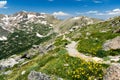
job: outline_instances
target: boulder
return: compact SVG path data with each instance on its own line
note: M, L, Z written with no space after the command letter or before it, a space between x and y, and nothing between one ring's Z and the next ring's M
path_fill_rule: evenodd
M23 75L27 72L25 71L23 71L22 70L21 75Z
M19 55L13 55L9 58L12 58L19 62L20 58L21 60L21 55L17 56Z
M54 44L51 44L47 46L46 49L47 51L52 50L54 46L52 45Z
M0 75L8 75L12 73L12 72L13 71L9 70L5 72L0 73L2 74Z
M24 62L25 59L21 59L21 56L14 55L9 58L0 60L0 70L2 70L6 68L10 68L17 64L22 63L20 62Z
M114 30L113 33L120 33L120 29L116 29L118 30Z
M29 75L28 76L28 80L51 80L49 76L43 73L34 71L31 71Z
M0 61L0 70L4 70L3 69L12 67L16 64L18 64L18 63L15 59L11 58L7 59L4 59Z
M33 52L28 52L24 54L21 56L21 59L30 59L36 55L36 53L35 52L31 53Z
M120 64L114 64L110 66L106 71L106 73L104 77L103 76L103 80L120 80Z
M108 40L103 44L103 48L105 51L114 50L120 49L120 36L117 37L110 40Z

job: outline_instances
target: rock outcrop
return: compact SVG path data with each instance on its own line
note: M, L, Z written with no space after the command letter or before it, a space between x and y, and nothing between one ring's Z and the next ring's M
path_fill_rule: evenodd
M0 70L2 70L6 68L10 68L19 63L24 61L24 59L19 58L22 56L12 55L14 56L9 57L11 58L5 59L0 60Z
M120 33L120 29L117 29L112 32L114 33Z
M106 74L103 78L103 80L120 80L120 64L116 64L112 65L107 69Z
M16 64L18 64L17 60L16 62L15 59L11 58L9 59L8 59L0 61L0 70L3 70L1 69L12 67Z
M103 45L103 49L106 51L111 50L115 50L120 49L120 36L117 37L110 40L107 40Z
M15 29L21 29L25 27L27 28L29 25L27 24L31 23L35 23L38 24L39 23L45 25L51 25L49 26L54 27L52 26L60 22L60 20L59 20L52 15L47 14L43 13L28 12L24 11L21 11L14 14L10 15L4 15L0 16L0 25L4 27L4 29L10 31L10 32L14 32Z
M40 72L33 71L32 70L28 76L28 80L51 80L49 76Z

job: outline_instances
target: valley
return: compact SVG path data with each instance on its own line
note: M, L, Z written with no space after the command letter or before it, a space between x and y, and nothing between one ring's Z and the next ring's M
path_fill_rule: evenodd
M11 15L0 15L0 80L119 80L120 78L120 73L119 75L120 69L120 16L117 16L110 19L104 20L82 16L72 17L68 19L62 20L55 18L53 15L40 13L22 11Z

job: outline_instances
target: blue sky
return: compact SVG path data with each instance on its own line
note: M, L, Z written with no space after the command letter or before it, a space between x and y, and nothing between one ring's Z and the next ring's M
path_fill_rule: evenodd
M93 17L97 18L106 19L110 17L116 16L120 15L120 0L0 0L0 14L14 14L12 13L18 12L23 10L33 12L42 12L51 14L59 18L65 18L75 16L81 16L81 15Z

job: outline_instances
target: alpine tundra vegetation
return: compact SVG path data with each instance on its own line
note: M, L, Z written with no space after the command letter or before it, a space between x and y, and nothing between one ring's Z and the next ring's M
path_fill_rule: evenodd
M27 1L21 0L22 1L6 0L0 0L0 80L120 80L120 1L106 0L62 0L64 1L56 0L35 0L37 1L31 0Z

